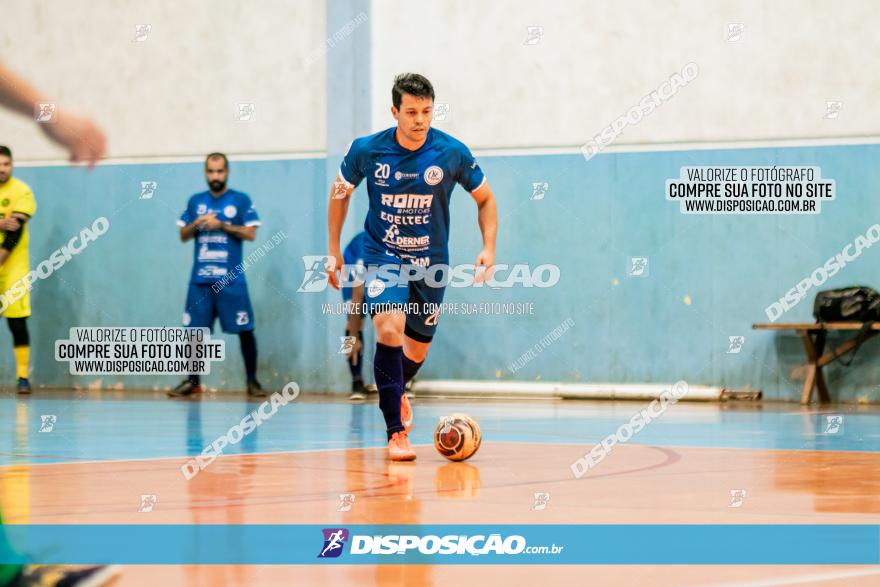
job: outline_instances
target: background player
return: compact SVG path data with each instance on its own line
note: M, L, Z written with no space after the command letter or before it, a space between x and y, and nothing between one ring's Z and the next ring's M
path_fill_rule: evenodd
M347 354L347 363L349 367L352 379L350 401L360 401L366 399L366 391L362 377L363 345L364 287L362 283L355 286L346 285L341 288L343 300L351 305L347 308L346 337L354 337L354 341ZM363 278L364 271L363 250L363 240L365 233L361 231L351 239L344 251L343 256L346 269L349 273L343 281L350 284L357 277Z
M205 173L209 190L191 196L184 212L178 222L181 240L185 242L195 237L194 260L186 302L183 324L188 327L207 327L213 329L214 320L218 316L224 333L238 333L246 372L247 394L256 397L266 396L256 377L257 353L252 310L244 274L240 269L243 240L254 241L258 227L261 223L248 195L227 187L229 169L227 157L220 152L207 155L205 163ZM199 376L194 374L167 393L171 396L187 396L202 390Z
M30 294L28 288L12 287L30 272L28 245L29 239L27 223L36 210L36 204L31 188L24 182L12 176L13 168L12 152L7 146L0 146L0 238L0 292L3 292L2 313L7 319L8 326L12 334L16 366L17 388L18 393L32 393L28 377L29 351L29 334L27 326L27 318L31 315Z
M416 309L405 314L399 311L371 311L377 336L374 371L389 442L389 457L393 460L414 460L416 455L409 442L408 431L412 425L411 407L403 392L405 383L413 378L425 359L439 319L439 311L430 314L430 304L442 303L444 287L430 287L424 279L412 281L405 288L372 268L393 263L408 270L412 266L425 268L438 264L448 264L449 198L457 182L470 193L478 205L478 218L484 246L474 264L485 269L494 266L497 225L497 210L495 199L482 171L466 146L449 135L430 127L433 112L434 90L429 80L418 74L402 74L396 77L392 90L392 113L398 126L354 140L345 157L331 192L328 214L329 242L328 276L332 286L339 288L337 272L343 264L339 240L352 191L366 177L370 209L365 224L364 255L367 266L366 287L370 304L416 304Z

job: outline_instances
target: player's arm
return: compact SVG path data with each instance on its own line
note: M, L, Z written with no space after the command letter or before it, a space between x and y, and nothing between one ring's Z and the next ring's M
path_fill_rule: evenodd
M338 290L340 286L338 272L342 269L343 259L340 244L340 238L350 201L350 197L356 187L343 179L339 174L336 179L331 187L328 211L328 255L329 259L327 270L329 283L333 288Z
M252 241L256 238L257 225L236 225L228 223L220 223L219 229L233 237L243 240Z
M261 223L260 219L249 197L246 196L239 208L245 211L234 219L239 223L227 222L218 223L220 224L216 227L229 235L240 240L255 241L257 229ZM213 229L213 221L205 224L209 229Z
M181 226L180 231L180 237L181 241L185 242L195 237L198 232L202 230L207 230L205 226L212 218L216 220L215 214L207 214L198 217L191 223ZM219 221L216 222L219 226Z
M495 263L495 252L498 223L498 217L496 201L488 181L483 181L479 187L470 193L478 207L478 219L483 241L483 248L477 258L475 266L484 267L489 271L484 276L487 280L491 275L491 269Z
M19 243L23 234L24 228L24 224L31 218L26 214L17 212L13 212L10 217L0 220L0 229L5 230L5 237L3 242L0 246L0 267L4 264L12 252Z
M54 114L53 121L39 124L41 128L50 139L67 149L73 162L86 161L91 168L106 153L106 138L100 129L90 120L69 112L58 109ZM25 80L9 69L0 64L0 104L8 109L30 117L34 115L35 104L51 102Z

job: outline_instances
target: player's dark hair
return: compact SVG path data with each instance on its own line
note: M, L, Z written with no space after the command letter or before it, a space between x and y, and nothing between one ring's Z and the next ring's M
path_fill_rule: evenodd
M2 145L0 145L0 156L6 156L12 159L12 153L10 149L6 146Z
M395 108L399 110L402 102L402 94L408 94L416 97L425 98L430 97L433 103L435 96L433 87L430 81L425 77L419 74L413 73L404 73L395 77L394 84L392 90L392 101Z
M218 152L213 152L206 156L205 163L206 167L209 160L221 158L224 162L224 168L227 169L229 168L227 156L225 154Z

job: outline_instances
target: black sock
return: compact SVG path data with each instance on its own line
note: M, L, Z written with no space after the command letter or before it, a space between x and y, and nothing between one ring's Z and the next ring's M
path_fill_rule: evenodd
M404 354L403 357L403 366L404 384L409 383L414 377L424 362L416 362L410 359Z
M252 330L248 331L239 332L239 336L242 355L244 360L247 379L248 383L256 380L257 360L257 350L256 341Z
M394 347L385 345L381 343L377 343L374 361L374 373L379 395L379 404L385 420L387 436L389 441L393 433L405 430L400 417L400 404L403 391L403 352L400 346Z
M347 360L353 381L356 380L362 380L362 370L363 348L362 346L356 356L357 360L356 366L353 362L356 354L351 353ZM358 339L363 343L362 332L358 332ZM346 336L351 336L350 331L346 328Z

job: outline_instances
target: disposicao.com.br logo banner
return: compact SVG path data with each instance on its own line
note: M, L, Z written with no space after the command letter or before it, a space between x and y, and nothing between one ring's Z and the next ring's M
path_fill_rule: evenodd
M684 564L751 565L880 565L880 524L744 524L722 525L702 524L584 525L539 524L469 525L283 525L176 525L147 523L122 525L3 525L7 541L0 551L0 564L19 564L25 561L36 564L218 564L293 565L470 564L540 564L544 565L637 564L680 565ZM153 507L161 508L161 497Z

